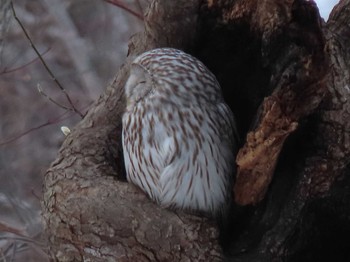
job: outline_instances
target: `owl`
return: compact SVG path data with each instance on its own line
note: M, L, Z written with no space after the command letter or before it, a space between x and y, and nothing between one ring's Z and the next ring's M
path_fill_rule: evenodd
M233 114L228 106L224 101L220 86L215 77L204 64L194 57L179 50L170 48L158 48L144 53L137 57L132 63L129 76L125 85L125 93L127 104L122 120L122 141L127 180L138 186L152 199L164 207L193 211L203 212L214 216L228 207L231 197L237 139L236 125Z

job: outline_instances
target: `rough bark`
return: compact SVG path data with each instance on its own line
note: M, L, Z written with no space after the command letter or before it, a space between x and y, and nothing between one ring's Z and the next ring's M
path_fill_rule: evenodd
M350 160L349 45L349 32L350 0L343 0L332 13L327 24L321 21L316 7L313 2L298 0L269 0L165 1L156 0L151 3L145 18L145 30L130 40L128 57L113 82L64 142L56 159L46 173L44 185L43 216L49 238L49 246L53 259L61 261L220 261L225 256L233 261L312 261L316 258L325 258L329 254L346 256L350 241L342 242L339 238L348 235L350 215L349 179L345 174ZM216 225L208 219L163 209L150 201L142 192L123 180L123 167L120 141L122 112L125 106L123 88L131 61L137 54L152 48L166 46L178 48L194 55L204 62L218 78L228 103L236 116L242 138L242 148L237 158L238 172L234 189L236 204L233 209L230 231L226 231L222 250Z
M59 261L207 261L208 257L212 261L220 260L221 252L218 242L218 232L214 224L206 219L162 209L152 202L139 190L124 181L117 180L122 178L122 156L120 152L121 117L125 104L123 96L123 88L127 75L130 62L135 55L149 49L161 46L171 46L179 48L186 48L194 43L192 34L195 30L198 6L198 1L183 1L182 5L174 1L153 1L147 15L145 32L136 36L130 41L129 56L112 84L85 117L72 131L63 144L55 161L45 175L44 192L43 215L46 225L52 257Z

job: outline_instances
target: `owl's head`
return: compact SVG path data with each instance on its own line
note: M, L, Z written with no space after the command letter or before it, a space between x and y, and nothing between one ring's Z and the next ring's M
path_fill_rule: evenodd
M150 93L153 87L153 83L151 75L147 72L147 70L140 65L135 63L133 63L130 69L130 73L125 85L125 93L127 101L128 104L132 104L137 103L140 101Z
M215 77L204 64L194 57L179 50L171 48L157 48L143 53L134 59L130 70L130 74L125 86L125 90L128 106L133 105L139 102L144 101L152 96L154 98L152 103L161 97L163 106L166 100L169 105L180 104L198 104L215 103L222 100L221 90L220 86Z

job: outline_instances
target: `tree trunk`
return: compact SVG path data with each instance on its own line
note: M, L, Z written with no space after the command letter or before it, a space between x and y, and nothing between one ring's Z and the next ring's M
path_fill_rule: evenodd
M350 44L350 0L342 0L333 11L326 25L321 19L313 1L293 0L218 0L214 1L186 0L153 0L145 17L145 30L130 40L128 57L113 82L84 118L65 139L57 158L45 174L44 187L43 214L52 258L59 261L222 261L225 257L232 261L325 261L350 258L350 182L349 173L350 151ZM219 80L227 102L235 114L242 139L241 149L236 158L237 172L233 193L236 201L230 226L220 240L217 225L208 219L160 208L135 187L125 182L121 146L121 118L125 105L123 89L131 62L136 55L155 47L175 47L191 54L203 61Z

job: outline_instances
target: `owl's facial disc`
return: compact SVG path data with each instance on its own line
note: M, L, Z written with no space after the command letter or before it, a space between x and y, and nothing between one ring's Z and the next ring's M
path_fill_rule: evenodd
M148 95L152 88L152 83L151 78L145 70L140 66L136 64L133 64L130 71L130 75L126 83L125 88L125 92L128 103L136 103L143 99L144 97Z

